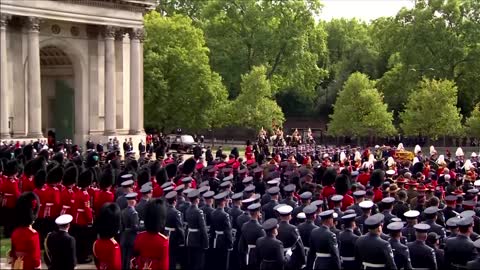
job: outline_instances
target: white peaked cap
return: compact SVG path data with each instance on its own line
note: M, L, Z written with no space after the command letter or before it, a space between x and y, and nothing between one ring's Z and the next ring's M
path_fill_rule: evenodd
M432 155L438 152L436 151L434 146L432 146L434 145L430 146L430 155Z
M60 226L65 225L66 225L72 222L73 218L72 216L68 214L65 214L60 216L55 219L55 223Z
M461 147L458 147L456 151L456 155L457 157L462 156L464 156L464 153Z
M414 153L417 154L420 152L421 152L421 147L417 144L414 149Z
M474 183L475 188L476 187L480 187L480 180L476 180Z
M404 148L403 143L399 143L397 149L398 150L404 150Z

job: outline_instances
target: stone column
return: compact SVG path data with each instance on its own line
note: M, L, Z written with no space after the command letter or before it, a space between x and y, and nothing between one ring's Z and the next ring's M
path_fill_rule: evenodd
M143 130L143 110L142 106L143 92L141 88L143 79L141 69L143 68L142 64L141 43L143 40L143 29L139 28L135 28L130 33L130 41L131 39L130 48L130 134L135 135L141 134Z
M111 26L106 26L104 30L105 44L105 110L105 135L116 135L116 104L115 71L115 28Z
M6 139L10 138L9 130L8 125L9 118L8 117L8 87L7 58L7 44L6 33L7 21L10 19L8 15L4 14L0 14L0 139Z
M39 138L43 137L41 126L42 128L41 87L40 61L39 38L39 25L40 21L39 18L33 17L28 17L28 137L35 138Z

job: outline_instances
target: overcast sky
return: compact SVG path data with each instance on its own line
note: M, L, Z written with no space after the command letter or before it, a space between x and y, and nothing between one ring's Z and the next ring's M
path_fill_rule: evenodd
M323 8L319 18L325 20L330 20L333 18L358 18L367 22L374 19L385 16L391 16L396 15L399 10L403 7L410 8L414 6L414 0L322 0Z

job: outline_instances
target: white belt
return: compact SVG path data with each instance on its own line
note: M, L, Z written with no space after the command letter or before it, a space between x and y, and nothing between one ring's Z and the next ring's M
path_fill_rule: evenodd
M170 236L170 233L173 232L175 232L175 228L167 227L165 227L165 231L167 232L167 238L171 237Z
M454 264L450 264L454 267L463 269L467 269L466 265ZM413 268L416 269L418 268Z
M199 229L188 228L188 232L199 232Z
M247 248L246 262L247 267L249 264L249 255L251 251L251 250L256 248L256 245L248 245L247 247L248 249Z
M223 235L224 233L224 231L216 231L214 232L218 235Z
M316 253L316 258L327 258L331 257L331 254L327 253Z
M305 246L304 245L305 257L305 261L307 261L308 257L308 252L309 254L310 248Z
M45 218L50 217L51 209L51 207L55 204L53 203L46 203L45 206L44 212L44 216Z
M215 231L215 236L213 246L213 248L216 248L217 238L219 235L224 235L224 231Z
M377 268L383 268L387 265L383 264L376 264L365 262L362 263L364 267Z
M342 261L355 261L355 257L340 257Z
M60 215L66 214L68 209L72 208L71 207L66 205L63 205L62 208Z
M53 203L46 203L46 206L53 206L55 204Z
M231 232L232 230L232 236L235 240L236 237L237 229L232 228Z

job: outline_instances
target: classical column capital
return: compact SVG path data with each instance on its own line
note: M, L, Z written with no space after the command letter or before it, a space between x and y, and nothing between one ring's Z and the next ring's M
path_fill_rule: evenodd
M37 17L27 17L27 25L26 23L27 28L29 31L38 32L40 31L40 19Z
M126 33L124 29L122 28L117 28L115 32L115 40L120 41L122 41L125 36Z
M87 37L90 39L96 39L98 37L99 31L99 27L96 25L87 25L86 28Z
M117 28L113 26L105 26L103 29L102 33L105 39L114 39Z
M11 15L7 14L0 14L0 27L5 28L8 24L9 20L11 19Z
M129 35L131 40L138 40L143 41L144 39L144 29L142 28L134 28L129 31Z

